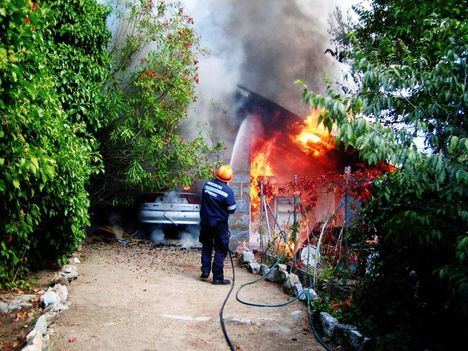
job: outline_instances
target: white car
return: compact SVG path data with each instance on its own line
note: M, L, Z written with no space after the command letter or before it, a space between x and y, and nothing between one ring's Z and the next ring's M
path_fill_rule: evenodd
M155 193L145 197L144 202L142 202L139 211L139 218L141 223L150 224L185 225L198 225L200 222L200 195L193 193L172 191L165 193Z

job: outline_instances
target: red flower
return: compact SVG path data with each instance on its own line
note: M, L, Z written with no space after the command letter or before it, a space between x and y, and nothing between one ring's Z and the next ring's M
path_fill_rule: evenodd
M350 300L349 298L345 300L344 300L342 304L343 309L347 310L348 308L349 310L350 304Z
M30 19L31 18L27 17L24 19L25 23L30 23Z
M151 76L149 77L154 77L155 73L152 69L147 69L146 71L146 75Z
M38 9L37 8L39 7L39 4L36 2L34 2L32 6L32 10L34 11Z

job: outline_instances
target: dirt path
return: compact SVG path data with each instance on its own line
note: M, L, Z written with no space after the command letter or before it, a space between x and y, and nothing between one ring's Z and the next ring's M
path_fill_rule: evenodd
M199 271L199 252L165 248L153 248L149 245L121 246L107 244L84 248L84 259L79 266L80 277L69 286L71 306L69 310L62 313L51 335L52 351L71 350L85 351L90 350L228 350L219 323L218 312L230 287L224 286L214 286L198 279ZM299 302L282 308L255 308L239 304L232 295L225 309L226 327L237 350L322 350L308 330L305 305ZM277 285L263 281L245 289L242 296L249 300L264 303L283 301L288 298ZM236 287L256 277L242 268L236 266ZM224 275L231 277L229 264Z

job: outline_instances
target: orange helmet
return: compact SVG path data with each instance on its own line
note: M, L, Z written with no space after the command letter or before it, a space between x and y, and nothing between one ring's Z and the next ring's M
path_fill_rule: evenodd
M215 173L215 177L219 180L223 182L229 182L232 180L233 176L233 171L230 165L223 165L219 167Z

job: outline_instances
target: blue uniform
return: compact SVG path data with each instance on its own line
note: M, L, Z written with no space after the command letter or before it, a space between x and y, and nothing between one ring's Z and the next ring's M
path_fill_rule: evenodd
M229 241L229 233L228 222L229 214L234 212L236 208L236 203L232 189L227 184L216 179L206 182L203 188L200 215L201 220L200 241L203 244L201 261L202 265L202 273L208 275L212 269L214 280L224 280L223 267L223 263L228 251ZM213 263L212 260L212 254L214 248L215 253Z

